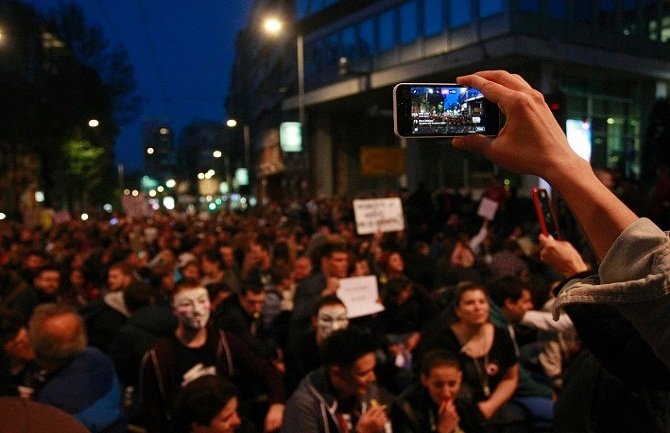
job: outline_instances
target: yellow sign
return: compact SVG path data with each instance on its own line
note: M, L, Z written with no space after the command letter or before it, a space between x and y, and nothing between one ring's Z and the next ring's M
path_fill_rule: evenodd
M360 151L361 176L392 175L403 175L406 171L406 162L405 149L398 147L379 147L363 146Z

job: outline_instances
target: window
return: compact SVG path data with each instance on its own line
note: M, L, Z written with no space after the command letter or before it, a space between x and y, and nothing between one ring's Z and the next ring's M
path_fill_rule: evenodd
M625 36L632 36L638 34L637 15L637 9L635 0L624 0L623 5L622 17L623 25L623 29L622 31Z
M599 8L598 12L599 16L599 25L602 27L614 27L616 23L615 7L614 0L599 0Z
M450 0L449 15L449 27L454 28L463 26L469 23L472 19L471 14L471 0Z
M304 51L305 53L304 60L305 58L305 77L315 77L320 75L320 66L324 63L323 54L323 47L324 43L322 39L313 43L307 44Z
M549 16L553 18L560 19L566 19L566 0L553 0L548 2L548 6Z
M519 3L519 9L521 12L532 13L539 13L540 9L540 0L519 0L518 5Z
M356 30L354 26L346 27L342 32L341 39L341 54L350 59L350 60L354 60L358 58L358 54L356 36Z
M363 58L373 54L375 52L374 37L374 23L372 18L360 22L358 29L358 54L360 58Z
M424 0L423 5L423 34L426 36L432 36L442 32L444 28L444 0Z
M399 32L400 44L407 44L416 40L418 35L418 21L417 4L416 0L412 0L412 1L402 4L399 9L400 21Z
M479 5L479 18L485 18L499 14L504 11L504 0L488 0L484 1L480 0Z
M394 47L396 43L395 30L395 14L396 10L392 9L382 13L379 17L379 49L381 52L389 50Z
M575 2L574 6L575 10L575 18L576 22L581 23L592 23L592 7L591 2Z
M335 4L344 0L297 0L296 5L297 10L296 10L298 18L304 18L314 14Z

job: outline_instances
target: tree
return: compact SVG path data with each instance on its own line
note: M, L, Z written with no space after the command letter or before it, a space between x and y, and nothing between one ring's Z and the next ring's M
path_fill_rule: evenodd
M139 112L139 96L135 93L136 87L133 68L129 62L125 48L119 45L112 47L105 39L101 28L87 25L83 12L78 5L71 3L50 12L47 16L47 22L52 26L59 36L77 59L97 72L110 97L114 119L119 125L123 124L136 117Z
M0 184L13 184L12 193L0 193L0 201L12 202L14 211L18 210L18 198L27 185L38 183L45 194L47 205L68 208L75 204L79 207L110 200L115 184L115 178L113 145L121 125L136 116L139 110L139 99L135 92L134 73L123 47L110 45L105 39L100 28L87 25L81 7L70 3L41 16L31 7L17 3L0 3L0 17L11 23L12 46L0 54L5 56L3 64L10 66L0 71L0 97L4 102L0 106L0 146L5 154L0 157L0 167L7 168L6 177L0 172ZM19 165L23 161L38 161L38 169L28 173L32 179L20 179L15 175L23 171ZM100 126L93 130L86 124L92 118L99 120Z

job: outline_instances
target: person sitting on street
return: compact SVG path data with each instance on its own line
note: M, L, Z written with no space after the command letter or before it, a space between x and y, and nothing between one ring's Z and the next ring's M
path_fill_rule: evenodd
M212 374L233 377L241 382L253 378L259 378L265 387L269 404L264 422L252 420L264 425L265 431L277 430L282 423L285 397L281 374L274 367L271 362L260 357L240 338L224 331L214 329L210 323L210 303L207 289L197 280L183 279L176 285L172 295L172 307L178 323L174 333L168 337L159 339L150 351L146 353L142 361L140 384L140 397L144 405L147 419L147 428L149 432L164 432L169 425L174 414L173 410L176 396L179 390L189 382L203 375ZM243 383L239 383L240 388L247 386Z
M484 433L480 412L461 396L461 387L463 373L457 356L445 350L436 349L429 352L424 356L420 370L420 380L411 385L402 394L397 397L392 406L390 414L394 433L422 433L426 432L447 433Z
M121 404L121 387L112 362L105 354L95 347L87 346L87 337L83 320L72 307L62 304L49 303L40 305L36 308L30 320L28 329L30 342L35 354L37 362L43 370L32 395L33 400L54 406L72 415L92 432L121 433L126 432L126 417Z
M372 336L357 328L348 328L335 332L327 337L321 349L322 366L308 374L302 381L287 403L284 422L280 433L318 433L339 432L382 433L391 427L384 406L387 400L382 392L375 384L376 377L374 370L376 363L375 352L378 346Z
M232 382L218 375L205 375L187 384L179 393L176 404L175 415L175 433L257 433L252 423L240 416L238 412L238 390Z

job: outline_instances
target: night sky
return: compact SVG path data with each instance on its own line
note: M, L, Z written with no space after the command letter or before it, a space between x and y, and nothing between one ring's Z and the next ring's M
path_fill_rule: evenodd
M254 0L22 0L41 10L49 10L65 3L77 3L83 8L88 25L100 25L106 39L113 44L121 43L125 46L130 61L134 68L138 94L141 99L140 115L136 122L123 126L115 148L118 163L123 164L128 172L140 168L142 155L141 126L144 120L163 120L170 123L177 139L182 128L195 120L225 121L226 116L224 104L227 96L237 34L245 26Z

